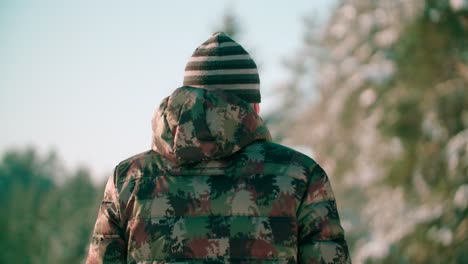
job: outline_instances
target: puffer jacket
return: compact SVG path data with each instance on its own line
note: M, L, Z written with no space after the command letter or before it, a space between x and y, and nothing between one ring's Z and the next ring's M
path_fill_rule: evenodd
M271 142L271 137L261 118L257 115L251 105L234 96L230 96L218 91L209 91L185 86L178 89L169 97L164 100L153 118L153 145L151 150L132 157L117 165L107 184L95 227L87 259L87 263L351 263L332 190L327 176L320 166L310 158L289 148Z

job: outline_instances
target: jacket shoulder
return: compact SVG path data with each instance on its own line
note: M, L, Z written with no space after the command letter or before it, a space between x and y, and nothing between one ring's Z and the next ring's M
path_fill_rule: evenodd
M114 174L114 178L115 182L120 182L127 181L133 179L142 177L147 174L152 174L160 172L162 169L162 165L161 156L157 153L152 150L149 150L144 152L134 155L122 161L115 167Z
M246 147L240 155L245 157L240 160L240 167L250 165L257 164L257 167L260 168L261 173L272 175L278 175L275 177L285 176L293 178L302 182L307 182L312 176L314 171L319 167L316 161L304 154L287 146L271 142L264 141L260 141Z
M266 141L260 141L246 147L245 150L248 154L250 152L261 151L265 158L265 162L276 162L288 164L293 164L300 165L308 167L313 167L317 165L316 161L307 155L287 146L272 142Z

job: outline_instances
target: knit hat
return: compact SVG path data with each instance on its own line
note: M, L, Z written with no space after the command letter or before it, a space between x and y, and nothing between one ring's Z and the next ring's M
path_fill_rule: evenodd
M183 85L211 90L222 90L226 92L234 94L246 101L252 103L258 103L261 101L260 90L260 81L256 64L246 50L223 32L216 32L211 38L206 41L196 49L186 65Z

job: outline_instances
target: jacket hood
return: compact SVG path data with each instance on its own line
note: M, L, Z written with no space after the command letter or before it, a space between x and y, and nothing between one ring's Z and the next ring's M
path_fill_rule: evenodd
M152 124L153 136L152 149L176 164L181 164L221 158L229 156L251 143L258 140L271 141L271 136L263 121L257 114L250 104L236 96L217 90L208 90L186 86L174 90L173 94L163 100L153 117Z

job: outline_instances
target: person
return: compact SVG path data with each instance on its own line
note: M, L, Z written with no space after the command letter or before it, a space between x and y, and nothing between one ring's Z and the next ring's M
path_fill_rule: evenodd
M118 164L107 183L95 226L86 263L333 263L350 263L350 258L330 182L325 172L314 160L292 149L272 142L268 129L258 114L261 98L259 77L256 65L244 48L223 32L218 32L196 49L186 66L183 85L162 101L152 120L152 146L150 150L132 157Z

